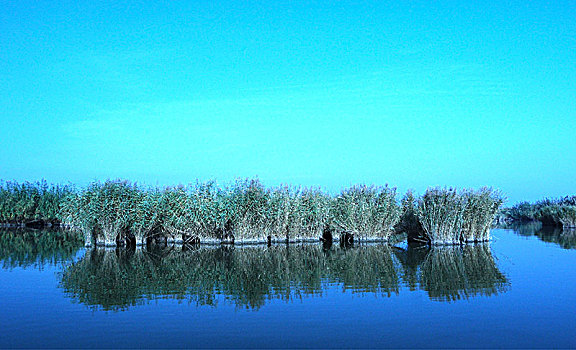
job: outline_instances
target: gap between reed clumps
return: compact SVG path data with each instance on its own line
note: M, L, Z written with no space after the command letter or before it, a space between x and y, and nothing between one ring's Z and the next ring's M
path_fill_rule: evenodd
M49 223L80 231L88 245L93 244L107 246L174 242L193 243L260 243L340 240L349 243L356 241L388 241L393 234L406 233L410 239L440 245L484 241L489 240L489 229L503 201L500 193L486 187L479 190L428 189L424 195L418 198L409 191L400 202L396 197L396 188L385 186L354 185L334 195L312 188L285 186L267 188L257 179L240 179L227 186L219 186L214 181L164 188L144 187L127 181L118 180L92 183L81 189L70 186L49 186L45 182L19 184L12 182L0 182L0 223L9 224Z

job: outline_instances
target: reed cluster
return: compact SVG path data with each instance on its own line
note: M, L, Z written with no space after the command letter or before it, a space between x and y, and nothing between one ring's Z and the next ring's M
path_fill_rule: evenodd
M552 204L553 205L542 206L538 211L535 218L546 226L552 226L566 228L576 228L576 205L572 205Z
M523 223L533 221L539 221L545 226L550 226L563 228L567 229L572 228L576 228L576 196L566 196L566 197L555 199L546 199L538 201L534 203L524 202L519 203L509 208L504 208L500 213L501 221L507 223Z
M73 192L73 188L69 186L49 185L45 180L37 182L27 182L21 183L9 181L0 181L0 223L7 224L25 224L33 221L40 220L47 223L56 225L60 223L60 204L64 198Z
M498 192L485 188L478 190L429 189L420 199L409 191L399 203L396 198L396 189L388 186L354 185L333 196L318 189L288 186L267 188L257 179L239 179L230 185L220 186L213 181L166 188L144 187L131 182L118 180L92 183L80 190L70 186L50 186L44 181L36 183L23 183L3 182L0 188L0 223L24 223L35 220L57 224L82 232L88 244L115 245L144 244L154 241L181 241L185 243L211 242L220 243L288 242L324 239L330 241L339 239L349 242L355 240L389 240L393 234L406 233L415 240L436 244L456 244L489 240L489 228L502 201ZM573 211L563 209L563 221L569 226Z
M61 209L63 220L65 224L82 232L87 240L93 239L97 241L114 242L124 239L135 225L137 219L136 215L139 205L146 205L141 192L137 186L126 181L108 181L104 183L94 182L80 192L69 195L63 200Z
M485 187L477 191L473 190L439 189L441 188L428 189L418 202L417 215L423 231L416 239L425 241L435 245L458 244L470 242L481 242L490 240L490 228L503 201L502 195L497 191Z
M339 196L332 196L317 189L285 186L266 189L258 179L238 180L230 186L218 186L213 182L192 184L187 186L169 187L162 190L154 188L143 188L125 181L111 181L92 183L85 189L66 197L62 203L62 215L64 223L83 232L87 240L111 245L115 243L127 243L131 240L144 243L148 239L167 236L187 242L211 241L218 242L249 242L317 240L328 226L336 233L346 232L360 238L373 238L388 239L400 215L400 209L395 199L395 189L387 187L357 186L343 190Z
M369 186L362 185L352 187L343 191L339 196L335 198L333 206L333 221L340 230L351 234L357 237L377 237L385 240L389 239L394 230L394 226L398 223L401 213L401 209L396 200L396 189L387 186L381 187Z

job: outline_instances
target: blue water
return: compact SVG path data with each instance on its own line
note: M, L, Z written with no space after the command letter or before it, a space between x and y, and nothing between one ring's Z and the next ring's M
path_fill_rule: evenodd
M379 245L323 249L320 245L287 247L207 248L184 252L179 247L147 252L86 251L82 248L51 256L28 249L26 254L14 255L3 252L0 273L0 348L104 348L117 347L173 348L188 347L343 348L487 347L556 348L575 347L576 303L576 268L576 251L556 242L545 242L535 235L519 235L517 231L496 229L491 244L480 249L427 251L414 249L401 243L397 249Z

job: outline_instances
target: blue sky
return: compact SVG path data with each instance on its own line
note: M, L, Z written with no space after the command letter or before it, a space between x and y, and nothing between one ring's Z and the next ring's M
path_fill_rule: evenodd
M125 178L153 185L173 184L212 179L225 183L237 177L258 177L266 184L316 185L333 192L354 183L391 184L403 192L410 187L421 194L428 186L477 187L487 185L502 189L511 203L576 193L576 1L535 2L517 1L490 3L472 1L430 2L341 1L333 3L314 1L263 1L113 2L0 1L0 179L24 181L44 178L51 182L73 182L81 185L95 179Z

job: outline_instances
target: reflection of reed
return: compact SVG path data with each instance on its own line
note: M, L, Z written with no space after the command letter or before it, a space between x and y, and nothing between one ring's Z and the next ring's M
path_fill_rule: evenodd
M202 305L216 305L218 293L239 306L250 308L259 308L271 299L289 300L322 293L327 283L341 283L345 289L360 293L372 293L387 296L399 292L400 278L404 279L411 290L421 289L427 291L432 300L451 301L477 295L490 295L505 291L509 281L498 269L487 245L469 245L461 247L431 248L423 247L404 250L383 245L368 245L351 248L326 247L302 244L294 245L238 247L226 246L216 248L174 247L147 247L142 249L122 250L97 249L89 251L83 259L65 269L61 277L61 286L75 299L90 306L116 310L142 303L147 299L154 299L163 297L184 300ZM391 252L393 248L404 272L400 273Z
M564 229L556 227L543 226L541 222L536 221L520 224L510 226L516 233L525 236L535 236L545 242L554 243L565 249L576 249L576 229Z
M398 293L400 283L397 271L397 267L392 258L390 246L385 245L379 245L375 246L362 246L352 249L347 249L341 250L327 258L328 275L338 281L342 282L347 289L352 289L358 292L371 292L389 296L393 293Z
M576 249L576 229L565 229L549 227L543 227L542 229L536 232L536 234L542 241L554 243L565 249Z
M403 265L403 278L412 290L419 288L426 291L431 299L441 301L450 301L467 298L478 295L490 295L497 294L506 290L509 283L506 277L498 268L491 253L489 245L483 244L477 244L458 247L434 247L430 249L423 247L410 247L406 250L397 249L395 253Z
M33 265L38 266L42 266L46 264L52 264L72 258L83 245L83 240L72 232L68 231L57 231L17 230L0 230L0 259L4 268L25 267Z
M122 309L141 303L145 299L154 299L162 296L170 298L182 299L199 304L216 305L216 294L222 294L237 305L252 308L259 308L269 299L289 300L322 293L326 283L342 283L344 288L363 293L375 293L388 296L399 291L399 278L389 247L384 245L374 246L362 246L350 249L332 248L325 250L320 245L283 245L267 247L229 247L190 249L172 248L160 249L115 250L97 249L89 251L83 259L67 268L61 275L61 285L74 299L91 306L100 306L105 309Z
M504 226L503 228L507 229L511 229L515 231L515 233L516 233L522 236L531 236L536 235L534 234L542 229L542 223L539 221L530 221L532 222L520 223L513 223L509 225Z

